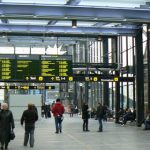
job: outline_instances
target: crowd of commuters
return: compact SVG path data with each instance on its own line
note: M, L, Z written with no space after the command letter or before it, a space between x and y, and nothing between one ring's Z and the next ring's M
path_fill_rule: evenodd
M83 122L82 126L83 132L87 132L90 131L89 128L89 118L96 118L94 119L98 121L98 132L103 132L103 121L107 121L107 119L109 112L110 112L108 108L105 104L103 105L100 103L98 103L97 108L93 109L89 109L88 103L84 102L83 101L82 109L82 113L81 111ZM1 149L8 149L8 145L10 141L11 140L10 135L15 127L13 116L13 115L10 109L9 111L8 105L7 103L4 103L0 104L0 139ZM35 105L31 103L28 106L27 110L24 110L20 120L21 125L24 126L25 131L24 136L24 145L25 147L29 144L31 148L34 147L34 137L35 123L38 119L38 111ZM62 129L63 115L65 111L65 109L59 98L57 100L56 98L56 103L54 102L52 106L45 105L44 110L47 111L47 112L44 112L46 119L48 116L48 111L49 112L52 111L55 120L56 134L61 133L62 133ZM116 119L120 120L122 125L125 125L129 120L132 121L136 119L136 112L135 110L131 111L131 109L125 109L127 110L120 109L116 117L119 117ZM145 126L143 130L149 130L150 128L150 113L147 113L147 116L143 122ZM73 117L73 113L76 113L74 108L72 104L70 104L69 106L70 112L69 110L70 117Z
M128 109L123 110L125 109L120 109L117 116L118 118L118 123L122 124L122 126L126 125L127 121L131 121L131 122L135 121L136 117L136 110L134 109L133 108L132 112L130 108L126 108Z
M95 116L96 120L98 120L99 125L98 130L98 132L102 132L103 130L103 125L102 120L107 120L106 117L107 108L106 105L102 105L101 103L98 103L97 110L96 108L94 113L93 111L94 114L93 115ZM90 131L88 128L88 121L90 117L91 119L91 112L90 112L88 104L85 102L84 102L82 106L82 111L83 127L83 131Z
M42 105L41 109L42 111L42 117L49 118L51 118L51 106L49 105Z

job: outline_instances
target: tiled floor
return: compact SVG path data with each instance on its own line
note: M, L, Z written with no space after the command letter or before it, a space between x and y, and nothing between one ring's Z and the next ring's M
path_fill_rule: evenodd
M104 132L100 133L101 132L97 132L98 127L98 123L97 120L91 119L89 121L89 126L90 132L83 132L82 129L82 121L81 117L77 116L72 117L71 119L67 114L63 122L63 132L60 134L55 134L55 127L54 120L53 118L47 119L42 118L36 123L35 136L35 144L34 148L26 147L23 146L24 130L25 129L20 126L19 122L16 122L16 126L15 130L16 136L15 140L10 142L9 146L9 150L26 150L30 149L39 150L121 150L148 150L150 147L150 131L145 131L140 127L133 126L127 125L123 127L119 125L112 122L104 122Z

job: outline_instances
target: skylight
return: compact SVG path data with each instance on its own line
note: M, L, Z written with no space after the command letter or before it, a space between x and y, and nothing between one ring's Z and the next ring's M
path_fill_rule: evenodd
M57 21L55 25L60 26L71 26L71 21Z
M30 48L28 47L16 47L15 49L15 53L18 54L30 54Z
M66 4L66 0L53 0L55 1L51 0L2 0L2 2L7 3L24 3L37 4L44 4L57 5L61 5Z
M94 22L89 22L77 21L77 26L79 27L81 27L86 26L84 27L91 26L92 26L96 23ZM58 23L57 21L55 25L62 26L72 26L72 22L70 21L58 21Z
M40 55L45 54L45 48L43 47L32 47L31 50L31 54L42 54Z
M0 47L0 54L14 54L14 47Z
M132 3L131 0L81 0L81 3L80 1L79 5L90 6L95 6L100 7L100 6L104 7L102 6L107 7L129 7L133 8L136 7L140 7L140 5L144 5L146 1L146 0L145 1L141 0L132 0Z
M19 20L13 19L9 19L9 23L11 24L20 25L47 25L48 23L48 21L44 20Z
M78 21L77 24L79 26L92 26L96 23L94 22L88 22Z

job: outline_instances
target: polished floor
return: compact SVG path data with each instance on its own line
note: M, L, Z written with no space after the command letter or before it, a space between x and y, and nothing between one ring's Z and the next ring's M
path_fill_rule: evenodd
M15 130L16 136L15 140L11 141L11 142L8 149L13 150L26 150L30 149L39 150L121 150L148 150L150 147L150 130L146 131L143 130L143 127L137 127L130 124L123 126L123 127L119 125L112 122L104 122L104 132L97 132L98 128L98 124L97 120L91 119L89 121L89 126L90 132L83 132L82 129L82 120L80 116L68 117L70 116L66 115L65 116L63 123L63 132L60 134L55 134L55 128L54 121L53 117L49 119L42 118L36 123L35 136L35 146L31 149L30 146L26 147L23 146L24 130L24 129L20 124L19 122L16 122L16 126Z

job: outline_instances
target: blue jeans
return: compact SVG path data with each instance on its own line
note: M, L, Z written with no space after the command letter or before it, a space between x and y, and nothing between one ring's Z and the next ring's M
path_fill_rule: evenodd
M99 131L102 131L103 129L102 118L100 117L98 118L99 126Z
M56 133L62 132L62 121L59 119L61 118L55 117L55 123L56 129Z
M26 125L25 128L24 143L24 146L27 146L29 138L30 135L30 147L33 147L34 145L34 133L35 125Z
M88 118L84 119L83 120L83 131L88 131Z

